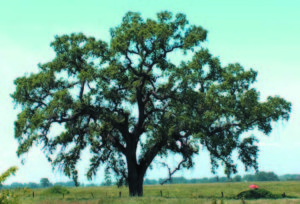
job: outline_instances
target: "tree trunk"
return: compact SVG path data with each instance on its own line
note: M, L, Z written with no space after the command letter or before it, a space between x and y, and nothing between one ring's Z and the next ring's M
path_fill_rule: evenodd
M143 196L143 182L144 174L135 170L131 169L128 169L128 176L129 192L129 196ZM136 173L133 173L134 172Z
M129 192L129 196L143 196L143 181L144 177L147 167L143 167L138 164L137 165L136 152L136 147L133 146L133 148L127 148L127 155L126 155L128 170L128 178Z

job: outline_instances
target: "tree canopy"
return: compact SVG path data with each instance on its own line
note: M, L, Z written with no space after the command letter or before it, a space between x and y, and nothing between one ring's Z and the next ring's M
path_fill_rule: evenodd
M258 169L257 158L258 147L254 144L257 140L255 136L240 137L243 133L256 128L266 134L272 131L271 121L288 120L291 109L291 103L278 96L269 96L266 101L260 102L259 93L253 86L258 73L250 68L246 70L238 63L232 64L222 67L218 58L212 56L201 44L206 39L207 31L200 26L190 25L185 15L180 13L174 16L168 11L157 13L157 19L143 19L139 13L129 12L124 16L120 25L110 30L111 38L109 43L86 36L82 33L73 33L69 35L56 36L51 45L57 56L50 62L38 65L39 72L17 78L14 82L16 86L15 92L11 95L16 104L22 107L15 124L15 138L19 141L18 156L28 151L34 143L41 144L49 161L60 168L77 183L78 175L76 164L85 148L89 148L93 154L87 174L89 179L96 175L99 166L107 163L105 172L114 172L120 186L128 182L130 195L143 195L143 178L148 168L156 156L166 157L170 152L181 154L183 159L174 170L169 169L170 177L177 169L193 167L194 162L192 156L198 153L200 144L210 152L213 173L222 161L227 175L236 173L236 165L232 158L232 151L237 150L239 158L246 168ZM192 55L192 59L183 61L177 65L169 55L180 50L182 55ZM53 124L64 124L64 131L57 135L51 136Z
M40 183L42 187L46 187L50 186L50 182L48 178L41 178L40 181Z

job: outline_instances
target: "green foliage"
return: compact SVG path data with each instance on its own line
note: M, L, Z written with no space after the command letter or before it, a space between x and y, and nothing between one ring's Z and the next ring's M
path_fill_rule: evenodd
M259 172L255 174L255 180L258 181L279 181L279 179L277 175L273 172Z
M260 171L253 175L248 174L244 175L243 180L246 181L279 181L279 177L273 172L268 172Z
M52 187L48 189L47 189L45 193L48 194L69 194L70 192L66 187L58 186L54 186Z
M283 175L279 177L280 179L281 180L287 181L285 180L292 181L300 181L300 174L286 174L284 175Z
M240 199L242 198L247 199L253 199L270 198L268 199L282 198L282 196L278 194L274 194L267 190L259 188L259 189L243 191L238 194L237 193L237 198Z
M8 190L2 190L4 191L0 191L0 204L16 204L20 203L19 200L18 196L13 193L12 191Z
M15 173L18 169L19 168L15 166L10 168L9 169L0 175L0 184L2 184L6 179L12 175L15 175Z
M222 67L218 58L212 56L207 49L201 48L201 43L206 40L207 31L200 26L190 25L185 15L180 13L174 16L171 12L165 11L157 14L157 19L143 19L139 13L129 12L124 16L120 25L110 30L111 38L109 43L78 33L68 35L56 36L51 45L57 55L53 60L44 64L39 64L39 72L18 78L14 81L16 89L12 96L14 102L22 108L15 122L15 137L19 143L17 152L19 156L29 151L33 144L41 144L49 161L55 166L61 167L65 175L72 178L78 187L78 172L75 164L80 160L82 150L90 147L93 156L90 160L90 166L86 174L89 179L95 176L100 165L108 165L108 172L113 172L118 179L117 185L129 184L133 195L142 194L141 185L137 185L157 155L166 157L170 153L180 154L183 159L178 165L177 169L193 167L193 156L199 152L199 146L203 145L210 153L213 173L222 164L228 177L237 171L236 166L232 158L232 151L237 150L239 159L244 163L246 170L250 168L258 169L257 158L258 154L257 137L251 136L240 139L242 134L256 128L266 134L270 133L272 129L271 123L280 120L288 120L291 109L291 103L278 96L268 97L266 101L260 101L259 92L253 87L258 73L252 69L246 70L238 63ZM191 60L182 61L180 65L175 65L169 56L176 50L180 51L183 55L189 53L193 56ZM64 129L60 134L50 136L56 124L63 125ZM142 153L136 154L139 146ZM136 186L140 186L137 192Z
M239 175L237 175L233 177L233 182L238 182L242 181L242 177Z
M48 178L41 178L40 181L41 186L45 188L46 187L50 186L50 182Z
M11 191L9 190L4 190L0 191L0 204L15 204L19 203L18 197ZM0 185L2 185L2 184L6 179L12 175L14 175L18 168L16 166L9 168L9 169L0 175Z

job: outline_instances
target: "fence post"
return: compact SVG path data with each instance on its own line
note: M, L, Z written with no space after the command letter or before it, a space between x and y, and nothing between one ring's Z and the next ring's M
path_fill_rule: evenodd
M121 198L121 190L119 193L119 197Z
M63 194L63 200L64 198L64 192Z
M163 190L160 190L161 198L163 196L162 191Z
M222 191L221 194L222 199L224 196Z
M34 190L33 192L33 199L34 197Z

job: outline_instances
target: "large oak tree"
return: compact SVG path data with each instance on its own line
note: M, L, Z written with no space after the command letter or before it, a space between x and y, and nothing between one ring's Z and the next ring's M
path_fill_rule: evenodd
M18 156L28 151L34 143L41 144L49 161L55 166L62 168L63 172L77 183L78 175L76 164L81 157L82 150L88 148L93 152L87 176L90 180L96 173L99 166L105 164L108 171L114 171L119 185L128 183L130 196L143 196L143 179L148 168L157 155L165 157L171 152L182 155L182 159L176 169L193 167L193 155L198 153L200 144L210 152L213 173L221 162L225 167L225 172L229 175L236 172L236 166L232 158L233 151L237 150L239 159L243 162L246 168L258 169L256 139L253 135L246 137L243 133L256 128L266 134L270 133L272 129L271 123L280 119L288 120L291 109L291 104L278 96L268 97L266 101L260 102L259 93L253 86L258 73L252 69L246 70L239 64L232 64L222 67L218 58L212 56L201 44L206 38L207 32L201 26L190 25L184 14L177 14L174 18L170 12L158 12L156 20L149 19L145 20L138 13L128 12L119 26L110 30L111 39L109 44L78 32L68 35L57 36L51 44L57 56L50 62L39 65L39 72L15 79L16 90L12 95L16 104L22 108L15 123L15 138L19 141ZM193 55L191 59L183 61L180 65L175 65L170 54L177 50L177 55ZM51 136L53 124L65 125L60 135ZM170 169L170 176L175 172Z

